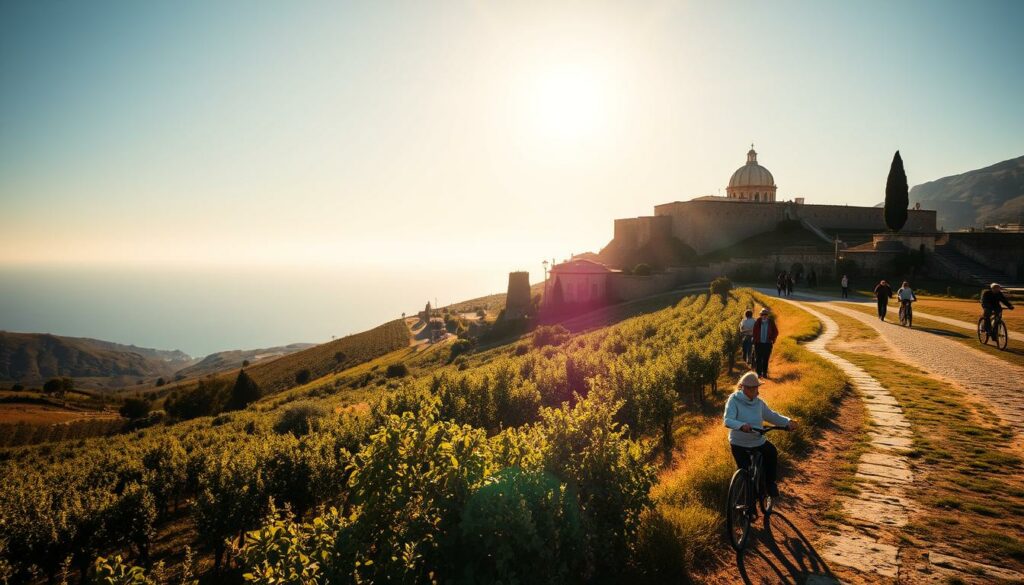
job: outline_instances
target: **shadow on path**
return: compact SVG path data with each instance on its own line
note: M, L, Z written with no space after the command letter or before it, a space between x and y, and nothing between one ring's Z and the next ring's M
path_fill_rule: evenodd
M763 529L763 524L759 523L758 529L751 532L751 538L744 552L738 553L736 559L738 573L742 583L749 585L774 584L778 583L797 585L807 583L838 583L828 566L801 531L782 513L776 512L771 515L770 530Z

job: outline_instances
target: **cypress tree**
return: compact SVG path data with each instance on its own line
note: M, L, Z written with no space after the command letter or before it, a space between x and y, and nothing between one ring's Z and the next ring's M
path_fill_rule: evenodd
M230 398L227 405L227 410L236 410L245 408L247 405L257 400L260 396L260 392L255 382L243 370L241 369L231 392Z
M898 232L905 224L908 218L909 196L907 179L902 159L898 149L893 158L887 181L885 193L884 216L887 227L894 232Z

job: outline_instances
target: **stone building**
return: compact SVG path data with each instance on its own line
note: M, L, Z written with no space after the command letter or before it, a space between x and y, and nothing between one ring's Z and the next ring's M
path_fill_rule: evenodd
M549 272L549 279L545 296L545 304L600 304L608 301L610 288L609 281L611 277L621 271L612 269L601 263L587 259L573 259L569 261L554 265Z

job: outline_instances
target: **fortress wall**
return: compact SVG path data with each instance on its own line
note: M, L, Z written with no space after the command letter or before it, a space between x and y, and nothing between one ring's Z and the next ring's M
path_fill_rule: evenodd
M756 234L772 230L784 217L781 204L728 201L692 201L666 204L654 207L656 215L671 217L673 235L693 248L699 255L731 245Z
M668 291L676 286L678 275L670 272L647 276L625 275L617 272L609 277L609 284L613 298L623 301L638 299Z
M634 218L616 219L614 223L614 238L619 241L625 243L634 248L639 248L654 238L667 237L672 236L672 223L670 218L659 216L644 216Z
M1012 233L978 232L954 232L948 234L948 241L955 250L982 265L1005 273L1013 278L1020 278L1024 273L1024 234Z
M655 207L655 215L671 217L673 235L694 248L698 254L704 254L736 243L759 233L773 230L779 222L788 219L803 219L821 228L871 230L886 231L882 208L785 203L763 203L722 200L697 200L659 205ZM909 210L904 232L935 232L936 212L932 210Z

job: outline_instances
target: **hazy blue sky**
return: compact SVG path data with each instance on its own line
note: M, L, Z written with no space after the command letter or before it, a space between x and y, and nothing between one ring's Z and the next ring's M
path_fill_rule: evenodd
M802 195L810 202L871 205L881 200L891 154L901 148L911 185L1024 154L1024 2L453 2L66 2L34 1L0 3L0 263L283 264L492 265L498 270L535 266L543 258L599 248L611 238L612 218L650 214L654 204L719 192L754 141L762 163L774 173L782 200Z

